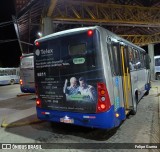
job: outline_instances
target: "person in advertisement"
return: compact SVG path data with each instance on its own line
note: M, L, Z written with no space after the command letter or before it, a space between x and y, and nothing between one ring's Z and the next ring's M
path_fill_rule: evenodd
M77 95L78 94L78 90L77 79L75 77L71 77L70 80L70 86L67 87L68 80L66 78L64 86L63 91L67 96L70 95Z
M79 80L79 86L77 83L77 79L75 77L71 77L70 80L70 86L67 87L68 80L66 78L63 90L64 94L65 93L68 100L74 100L83 101L81 100L88 102L96 102L96 91L94 87L90 85L88 85L85 78L84 77L80 77Z
M80 94L86 97L87 97L88 100L92 102L95 102L96 100L96 91L94 87L90 85L88 85L85 78L84 77L80 77L79 79L79 83L80 85L78 91L79 93L80 91Z

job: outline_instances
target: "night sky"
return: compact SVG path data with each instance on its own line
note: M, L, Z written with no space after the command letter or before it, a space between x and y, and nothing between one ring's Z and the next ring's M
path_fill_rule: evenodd
M9 42L5 43L1 43L1 40L16 39L17 39L16 33L14 29L14 25L12 24L8 26L2 27L1 25L3 22L7 22L12 20L12 15L15 15L16 13L14 4L14 0L1 0L0 4L0 67L17 67L19 66L20 58L21 54L19 46L18 41ZM159 55L160 53L160 45L155 45L155 55ZM149 49L146 47L142 47L146 50Z
M4 0L0 2L0 42L1 42L1 40L17 39L16 33L14 29L14 25L12 24L11 24L8 26L1 26L3 22L13 21L12 20L12 15L15 15L15 9L13 0ZM0 67L17 67L19 66L19 62L21 54L20 49L18 43L18 41L14 41L14 42L0 43L0 63Z

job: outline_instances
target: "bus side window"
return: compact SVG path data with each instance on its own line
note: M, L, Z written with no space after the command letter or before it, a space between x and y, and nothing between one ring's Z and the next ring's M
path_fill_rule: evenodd
M133 51L131 47L128 48L129 52L129 63L130 71L133 71L134 69L134 62Z
M112 48L110 43L107 43L108 51L110 62L111 66L110 64L111 68L112 75L114 75L115 71L114 66L114 62L113 57Z
M141 64L141 68L144 68L145 64L144 66L145 63L144 62L144 52L140 51L140 56Z
M147 54L145 54L145 65L146 69L150 69L150 64L151 60L149 55Z
M140 69L141 66L140 63L141 65L139 57L139 52L137 50L133 49L134 55L134 68L136 69Z
M156 58L155 61L155 66L160 66L160 58Z
M117 44L110 43L112 44L108 44L109 55L111 66L111 68L113 76L116 76L121 74L120 59L120 54L118 42Z

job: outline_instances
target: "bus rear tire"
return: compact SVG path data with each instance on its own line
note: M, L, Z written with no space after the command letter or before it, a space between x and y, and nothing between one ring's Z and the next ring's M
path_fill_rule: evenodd
M11 81L10 79L10 83L12 86L15 82L16 81L12 79Z
M144 95L146 96L149 95L149 91L146 91Z
M137 109L138 99L138 93L136 93L135 98L133 104L133 108L130 112L131 115L135 115L137 113Z

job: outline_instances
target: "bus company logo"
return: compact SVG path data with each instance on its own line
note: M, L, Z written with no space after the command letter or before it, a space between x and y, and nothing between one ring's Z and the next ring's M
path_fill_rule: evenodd
M39 54L44 55L48 55L53 54L53 49L41 49L40 51L38 48L35 52L36 55L39 56L41 55Z
M38 48L35 52L35 53L38 57L40 54L40 50Z
M51 54L53 54L53 49L45 49L43 50L44 49L40 50L42 55Z

